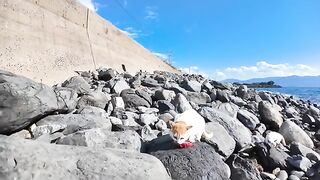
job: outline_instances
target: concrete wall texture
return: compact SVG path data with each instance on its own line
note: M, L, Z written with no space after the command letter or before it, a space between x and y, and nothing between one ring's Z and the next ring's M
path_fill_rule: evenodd
M121 64L125 64L128 72L133 73L140 70L152 71L157 70L162 70L179 73L174 69L155 56L149 51L123 33L109 22L89 10L74 0L0 0L0 69L10 71L50 85L60 82L75 74L74 70L93 70L99 67L111 67L122 72Z

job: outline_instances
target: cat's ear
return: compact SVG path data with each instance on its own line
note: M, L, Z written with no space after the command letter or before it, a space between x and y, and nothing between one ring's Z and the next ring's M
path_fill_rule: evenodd
M192 126L187 126L187 128L188 130L192 128Z

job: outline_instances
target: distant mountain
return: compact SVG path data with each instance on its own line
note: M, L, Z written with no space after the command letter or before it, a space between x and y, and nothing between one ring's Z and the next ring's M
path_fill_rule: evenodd
M320 75L318 76L299 76L293 75L295 76L279 77L273 77L259 78L255 78L247 80L241 81L243 80L231 79L227 79L222 82L232 83L236 82L237 83L252 83L263 82L274 81L275 83L276 84L285 87L320 87Z

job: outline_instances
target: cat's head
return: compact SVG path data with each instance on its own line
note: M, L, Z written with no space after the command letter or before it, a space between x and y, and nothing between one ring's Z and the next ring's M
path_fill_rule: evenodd
M175 122L169 121L170 127L171 127L171 131L173 138L178 142L176 143L181 144L187 141L189 137L188 138L186 133L191 127L192 126L187 126L185 122L181 121Z

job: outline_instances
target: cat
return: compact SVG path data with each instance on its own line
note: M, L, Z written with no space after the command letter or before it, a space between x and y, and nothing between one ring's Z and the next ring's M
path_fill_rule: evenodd
M214 135L211 133L207 133L205 130L205 121L203 117L196 111L194 109L190 109L176 116L175 121L169 121L169 123L171 127L171 132L173 136L173 138L178 142L176 143L181 144L189 141L189 142L193 143L197 141L198 141L200 142L201 138L208 139L209 139Z

